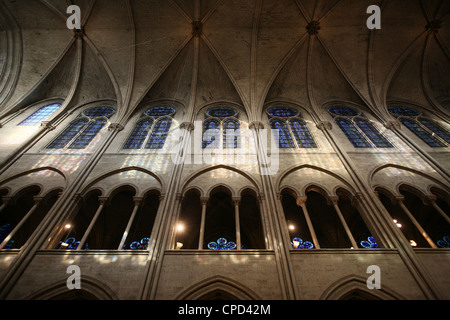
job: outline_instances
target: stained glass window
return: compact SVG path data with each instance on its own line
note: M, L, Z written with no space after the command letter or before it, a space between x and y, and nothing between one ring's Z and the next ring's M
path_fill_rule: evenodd
M278 147L281 148L294 148L295 146L290 133L287 127L287 123L279 119L275 119L270 122L271 128L273 130L278 130L278 137L275 136L275 138L278 138Z
M176 110L174 108L166 106L159 106L148 109L144 113L141 119L137 124L124 146L123 149L143 149L143 145L145 149L162 149L164 146L170 130Z
M81 119L76 120L69 125L48 147L50 149L61 149L65 147L69 142L73 140L73 139L86 125L89 121L89 120L85 118L81 118Z
M317 148L317 146L307 127L306 122L301 117L299 111L289 107L274 107L267 110L267 114L270 121L271 130L278 130L278 144L279 148Z
M97 107L86 110L63 131L53 142L49 144L48 149L83 149L87 147L106 124L108 119L114 114L115 110L110 107Z
M421 126L419 124L417 121L405 118L400 118L399 121L401 121L406 127L420 138L431 147L446 147L446 145L435 137L431 133Z
M205 115L205 120L203 126L203 136L202 147L205 148L221 148L220 147L232 149L240 148L240 123L238 119L239 117L237 110L227 107L217 107L207 111Z
M19 122L19 126L36 126L41 124L41 122L47 119L55 112L61 107L61 104L51 104L43 107L38 110L31 115L26 119L20 123Z
M85 128L81 134L76 138L74 142L72 142L68 148L71 149L82 149L86 148L95 137L105 125L107 121L103 119L96 119L96 120L89 122L89 123Z
M288 107L276 107L269 109L267 112L270 118L274 117L287 118L293 117L299 115L299 113L298 111Z
M153 128L151 135L147 143L145 148L148 149L162 149L164 145L170 129L172 122L172 118L168 118L166 117L157 121L154 127Z
M128 140L127 141L124 146L124 149L141 149L144 142L147 137L153 123L153 120L149 118L139 121Z
M447 147L450 143L450 133L440 125L434 121L425 117L418 111L410 108L398 106L392 106L388 107L388 111L398 118L401 123L431 147Z
M390 107L388 108L389 112L390 112L398 116L415 117L420 115L420 112L416 111L416 110L404 107L400 107L396 106L397 107Z
M219 108L214 108L207 111L206 113L207 117L212 117L223 118L232 117L232 116L236 117L237 115L237 111L231 108L223 107L217 107Z
M381 148L392 148L393 146L373 125L372 123L367 120L362 118L357 117L353 119L356 124L370 140L374 143L376 147Z
M334 119L340 128L355 148L371 148L374 146L378 148L393 148L393 146L375 126L360 112L351 108L342 106L335 106L328 109Z
M351 117L360 115L361 114L357 111L351 108L340 106L330 107L329 112L330 112L336 115L343 116Z
M336 118L335 120L338 125L343 132L353 145L356 148L370 148L371 146L364 137L356 128L354 124L349 120L342 118Z
M220 123L219 121L214 119L210 119L210 120L205 121L203 127L203 136L202 147L205 148L216 148L220 145L220 141L216 140L221 138L219 137L217 133L220 132Z
M226 148L240 148L240 141L239 126L239 122L235 120L228 120L224 122L223 127L223 147Z
M317 148L317 146L306 126L306 124L303 120L297 119L293 118L295 119L290 120L289 123L293 134L296 140L299 147L302 148Z
M448 131L438 124L435 121L423 118L419 118L419 122L429 129L431 131L443 139L448 143L450 143L450 135Z

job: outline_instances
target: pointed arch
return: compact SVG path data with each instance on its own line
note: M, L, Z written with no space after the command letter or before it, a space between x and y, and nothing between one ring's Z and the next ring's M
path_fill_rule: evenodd
M117 295L109 286L102 282L98 281L98 280L87 275L83 275L82 280L82 288L80 291L80 295L75 295L67 296L68 291L67 287L66 278L60 280L52 284L42 288L36 292L28 296L25 300L57 300L63 298L76 299L77 296L81 298L85 298L89 300L119 300L119 297Z
M222 276L213 276L215 277L208 278L196 284L181 292L176 296L175 300L202 300L203 297L207 296L212 293L220 291L223 292L240 300L262 300L254 291L238 282L226 277Z
M372 290L368 289L366 281L368 279L357 275L352 274L338 280L328 287L322 294L319 299L322 300L336 300L345 299L349 297L352 293L358 292L360 297L365 298L379 300L405 300L405 298L396 292L392 290L383 283L383 290Z

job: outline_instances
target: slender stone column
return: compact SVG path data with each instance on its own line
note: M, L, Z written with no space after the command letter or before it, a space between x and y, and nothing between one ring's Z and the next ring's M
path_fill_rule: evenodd
M82 248L85 244L89 235L93 228L95 224L95 223L103 209L105 205L108 198L104 197L99 197L100 204L95 214L88 227L88 228L84 234L82 239L76 250L82 250Z
M199 241L198 250L202 250L203 249L204 239L205 226L206 214L206 209L207 203L209 199L208 197L201 197L200 200L201 200L202 208L201 223L200 228Z
M3 211L11 200L11 198L9 197L4 197L2 199L3 201L2 205L0 207L0 214Z
M432 248L437 248L436 244L435 244L426 232L412 214L406 206L405 207L404 201L404 197L402 196L400 197L396 197L396 199L398 203L402 209L412 222L426 240Z
M442 217L450 224L450 219L446 213L440 208L436 202L437 197L435 196L428 196L428 200L429 202ZM1 213L1 209L0 207L0 211Z
M301 207L303 211L309 230L315 247L316 249L320 249L320 246L311 221L306 205L307 197L305 196L303 197L298 197L296 201L297 205Z
M338 205L338 196L331 196L330 199L336 211L348 237L351 243L353 248L358 248L358 247L350 230L346 222Z
M132 225L137 212L143 199L142 197L134 197L133 199L135 204L130 218L126 228L123 235L120 243L117 250L122 250L123 247L127 238Z
M3 241L0 245L0 250L4 248L6 245L11 239L18 231L21 227L29 218L35 211L36 210L43 199L43 197L34 197L34 201L35 203L33 206L21 220L8 235Z
M232 200L234 204L235 208L235 220L236 236L236 240L237 250L241 250L241 242L240 227L240 223L239 206L241 198L239 197L233 197Z

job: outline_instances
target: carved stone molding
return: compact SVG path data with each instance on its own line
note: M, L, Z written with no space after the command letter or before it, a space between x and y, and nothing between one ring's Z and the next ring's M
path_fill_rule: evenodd
M249 129L256 130L264 129L264 124L260 121L252 121L249 125Z
M318 129L323 130L331 130L332 128L332 124L328 121L321 121L316 125Z
M56 129L56 126L52 125L49 121L42 121L40 126L43 127L49 131L52 131Z
M184 129L190 132L194 130L195 128L195 127L194 123L190 122L184 122L180 124L180 129Z
M108 128L109 131L115 131L119 132L123 130L124 128L124 126L118 123L111 123Z
M389 121L384 124L385 128L390 129L388 130L400 129L401 127L401 125L399 121L395 120L391 121Z

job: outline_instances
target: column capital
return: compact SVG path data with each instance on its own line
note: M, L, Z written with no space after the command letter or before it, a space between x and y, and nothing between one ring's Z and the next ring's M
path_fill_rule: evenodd
M233 204L236 206L238 206L240 204L241 198L242 197L232 197Z
M307 202L307 196L300 196L296 198L296 202L297 206L301 206Z
M1 199L4 205L5 204L6 204L10 202L10 200L11 202L13 198L10 196L4 196L2 197L1 198Z
M330 201L332 205L337 205L339 200L339 196L335 195L333 196L329 196L329 201Z
M200 197L200 200L202 205L206 205L209 200L209 197Z
M109 199L109 197L99 197L98 199L100 203L100 205L105 205L106 203Z
M399 204L404 202L405 198L404 196L394 196L394 200L397 201L395 202Z
M42 196L34 196L33 199L34 203L37 204L38 204L44 200L44 197Z
M134 200L135 205L139 205L143 200L143 197L133 197L133 202Z

